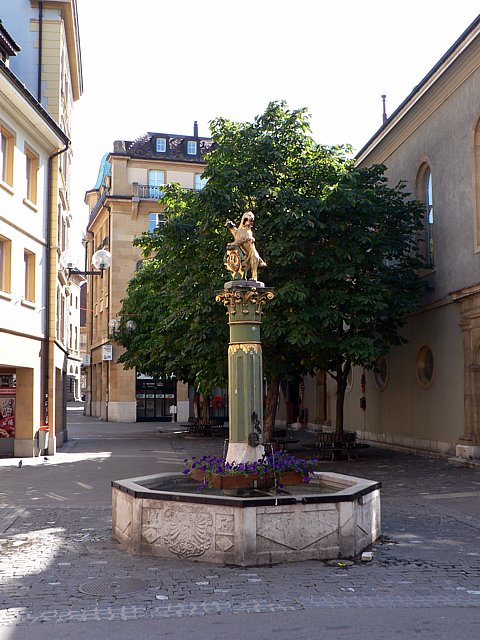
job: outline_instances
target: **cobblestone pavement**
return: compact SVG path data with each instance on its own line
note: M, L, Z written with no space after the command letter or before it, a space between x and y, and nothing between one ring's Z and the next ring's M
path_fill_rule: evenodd
M168 561L127 555L111 538L111 510L107 500L93 499L88 504L69 495L69 500L27 500L33 478L11 464L0 466L0 626L103 620L133 620L231 613L250 613L350 607L384 608L480 607L480 470L453 466L446 461L402 454L371 447L356 462L322 462L319 467L382 481L382 540L373 546L372 562L354 561L304 562L244 569L177 560ZM166 463L179 465L185 456L204 451L221 452L221 439L191 440L168 429L155 435L156 450L150 451L148 440L129 439L115 461L143 448L151 455L172 456ZM71 441L62 457L91 451L94 440L96 449L104 450L110 436L93 435ZM53 466L37 464L29 470L54 496L62 494ZM106 588L102 595L88 594L99 584ZM309 453L309 443L299 443L304 455ZM111 477L103 478L109 484Z

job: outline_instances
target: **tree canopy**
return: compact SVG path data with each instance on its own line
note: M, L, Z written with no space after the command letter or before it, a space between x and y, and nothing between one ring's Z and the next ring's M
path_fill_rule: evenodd
M236 222L247 209L255 214L257 248L268 265L259 272L259 279L275 289L275 298L267 305L262 328L265 376L277 386L280 379L294 380L319 368L330 372L338 384L337 426L343 427L343 393L351 365L373 367L377 357L403 341L399 333L404 317L416 308L424 283L417 273L423 265L417 253L417 236L422 227L423 206L410 198L403 183L389 187L383 166L356 168L348 146L326 146L315 143L310 133L308 115L304 109L290 110L284 102L271 102L263 114L250 123L235 123L220 117L211 123L211 134L216 146L208 155L204 177L209 180L201 191L185 191L177 185L167 185L163 199L165 219L158 229L135 240L146 260L131 281L121 311L122 325L134 315L138 327L132 336L122 331L119 340L127 349L120 359L127 365L153 375L173 374L204 392L226 383L228 331L223 306L214 302L215 294L229 277L222 262L229 234L224 224L228 218Z

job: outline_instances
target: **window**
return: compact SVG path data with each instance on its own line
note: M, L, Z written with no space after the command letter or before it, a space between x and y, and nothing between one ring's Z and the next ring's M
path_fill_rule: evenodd
M378 391L382 391L386 388L388 379L388 374L387 361L384 356L380 356L375 360L374 371L374 384Z
M24 299L31 302L35 302L35 254L25 249L24 254L25 275L24 294Z
M425 207L425 211L423 235L421 239L423 247L421 248L421 252L426 262L433 268L435 255L434 238L434 217L433 198L432 177L429 165L426 164L421 167L417 181L420 201L424 203Z
M149 233L153 233L155 229L159 227L164 221L164 215L161 213L150 213L149 216Z
M475 230L475 248L476 252L480 251L480 119L475 127L474 142L473 156L474 166L474 210L475 218L474 216Z
M156 138L156 152L162 153L166 152L166 138Z
M37 204L37 179L39 162L38 161L38 156L28 149L25 150L26 162L26 198L32 203Z
M13 134L8 131L5 127L0 125L0 179L9 186L13 186L13 164L14 142Z
M418 350L416 362L416 374L417 380L422 388L429 388L433 382L434 366L434 360L432 351L429 346L423 346Z
M10 266L11 262L11 241L3 236L0 236L0 290L9 293L11 292L11 268Z
M202 178L202 174L196 172L195 177L195 188L196 190L200 190L204 188L208 180L207 178Z
M195 141L190 140L188 141L187 142L187 154L190 155L196 155L197 153L197 142Z
M149 188L148 190L149 198L158 200L163 197L163 189L165 182L165 175L164 171L156 170L148 170L148 184Z

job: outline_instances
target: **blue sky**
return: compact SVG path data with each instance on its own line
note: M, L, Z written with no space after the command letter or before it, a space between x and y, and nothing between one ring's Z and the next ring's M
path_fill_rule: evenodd
M387 111L390 115L476 17L479 10L478 0L295 0L244 0L238 3L215 0L162 0L100 0L78 0L78 7L85 93L75 105L72 136L74 153L72 201L74 214L82 227L86 222L85 191L93 187L103 153L112 150L115 139L133 139L150 130L184 134L192 133L194 120L198 121L200 135L209 135L208 122L219 115L237 121L251 121L272 100L285 99L291 108L306 107L311 115L312 133L317 141L326 144L349 143L358 151L382 123L382 94L386 94Z

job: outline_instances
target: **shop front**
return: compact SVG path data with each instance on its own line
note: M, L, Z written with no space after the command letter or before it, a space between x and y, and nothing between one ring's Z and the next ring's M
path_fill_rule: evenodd
M145 421L171 421L174 414L172 407L176 407L176 379L172 378L164 379L154 379L138 374L136 381L136 418L138 422Z
M9 454L13 454L13 440L15 436L15 411L16 395L15 374L0 373L0 453Z

